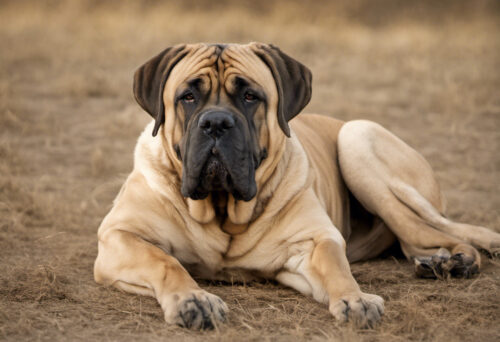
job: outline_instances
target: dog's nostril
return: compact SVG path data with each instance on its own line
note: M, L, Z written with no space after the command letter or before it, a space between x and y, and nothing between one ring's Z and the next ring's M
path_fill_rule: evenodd
M224 119L222 123L222 127L226 129L228 129L234 127L235 121L234 123L234 119L230 116L229 116L225 118Z
M205 129L210 128L210 121L209 119L208 121L206 116L202 116L199 122L198 123L198 127Z

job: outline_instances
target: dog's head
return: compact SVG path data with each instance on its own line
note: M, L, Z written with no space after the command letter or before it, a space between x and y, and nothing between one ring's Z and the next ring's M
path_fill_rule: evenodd
M268 154L274 154L276 149L273 145L283 141L290 133L288 121L298 114L309 101L311 94L311 73L305 66L283 53L275 46L257 43L245 45L198 44L180 45L168 48L147 62L136 71L134 81L134 92L137 103L155 119L153 137L160 132L165 139L167 152L177 163L182 182L181 194L194 200L203 199L213 192L226 192L238 200L248 201L255 197L257 189L256 171Z

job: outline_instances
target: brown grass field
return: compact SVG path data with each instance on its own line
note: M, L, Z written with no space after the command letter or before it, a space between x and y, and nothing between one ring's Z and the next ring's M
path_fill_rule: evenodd
M201 2L192 0L174 3L99 1L1 1L0 11L0 340L133 341L171 340L194 341L299 341L314 340L379 341L500 341L500 260L483 255L483 272L473 279L440 281L416 279L411 263L397 255L352 265L352 269L363 290L381 295L386 301L386 312L381 325L370 331L336 324L325 306L275 283L221 284L201 282L202 287L226 300L231 310L228 323L211 332L194 332L164 324L162 311L154 299L124 293L94 284L92 270L97 251L96 231L127 173L131 171L133 150L138 134L150 119L132 99L132 73L144 61L167 46L182 42L273 42L313 70L313 98L306 110L345 119L367 118L383 124L422 153L434 167L448 201L448 215L453 219L500 229L500 4L496 1L348 1L339 3L286 1Z

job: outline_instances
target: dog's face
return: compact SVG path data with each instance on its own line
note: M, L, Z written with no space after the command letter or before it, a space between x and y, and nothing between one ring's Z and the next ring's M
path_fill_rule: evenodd
M213 192L224 192L230 194L237 200L249 201L257 194L256 171L272 148L274 135L289 135L288 121L298 114L309 101L311 93L311 74L308 69L273 46L252 43L247 45L198 44L177 46L167 49L136 70L134 82L134 93L138 103L156 120L153 132L154 137L162 126L167 149L181 164L181 191L183 196L194 200L203 199Z

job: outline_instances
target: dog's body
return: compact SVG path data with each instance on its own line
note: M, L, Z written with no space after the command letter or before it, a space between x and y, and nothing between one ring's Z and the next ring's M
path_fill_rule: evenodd
M362 292L350 272L349 262L370 258L379 254L398 239L406 256L416 260L418 273L423 276L470 276L479 270L480 257L473 245L492 251L500 246L500 235L485 228L455 223L443 217L444 207L439 187L429 166L420 155L382 127L369 121L344 122L316 115L304 115L293 121L289 130L288 121L304 107L310 97L310 75L304 67L274 48L259 43L245 46L199 45L168 50L143 66L136 75L135 95L139 102L157 121L147 126L136 146L134 168L99 230L99 253L95 266L95 278L99 283L110 284L127 291L156 297L164 311L167 322L195 328L206 328L223 319L228 308L219 298L200 289L191 276L213 279L267 278L276 280L329 305L330 311L339 320L352 320L362 326L373 326L383 313L383 298ZM240 80L244 77L245 93L237 93ZM197 82L199 90L184 91ZM151 130L163 132L155 138L150 135ZM249 94L249 87L260 96Z

